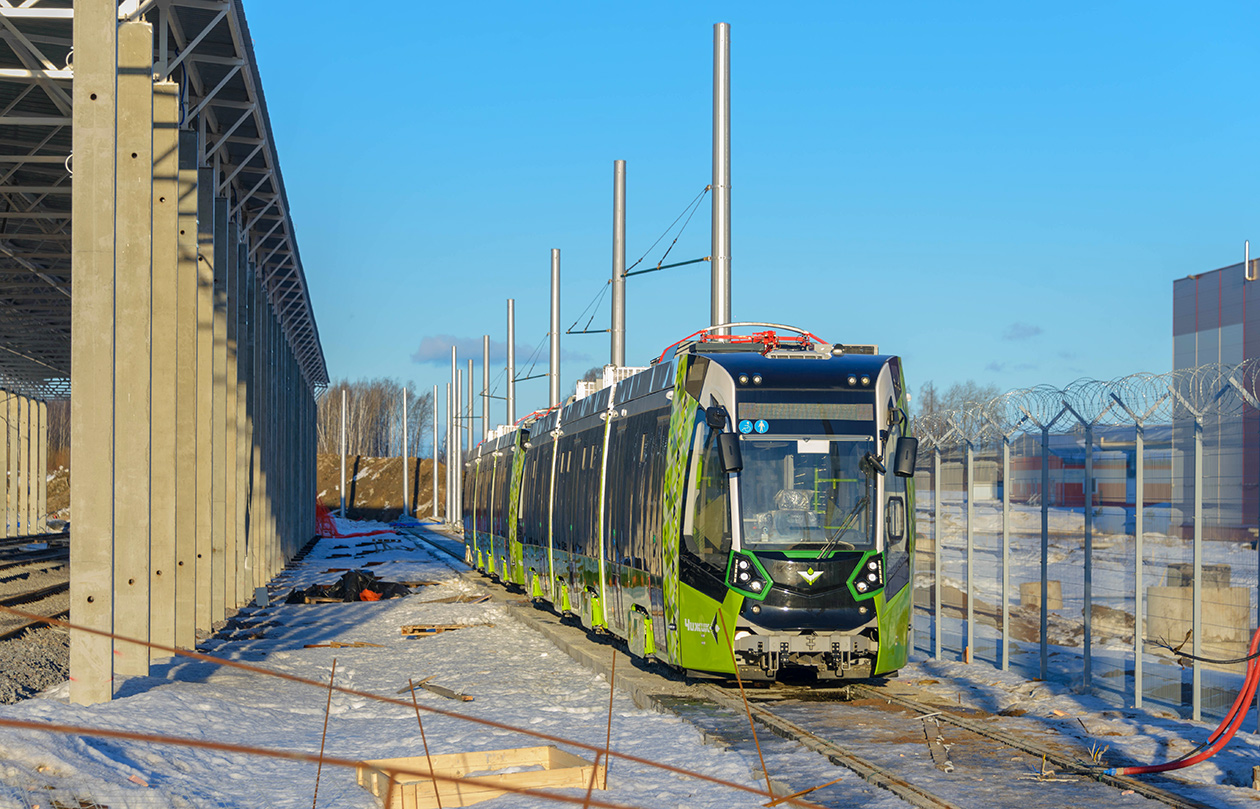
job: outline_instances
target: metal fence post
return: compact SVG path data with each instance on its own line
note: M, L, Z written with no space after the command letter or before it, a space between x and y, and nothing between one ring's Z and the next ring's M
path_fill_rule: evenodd
M1092 689L1092 585L1093 563L1092 529L1093 517L1093 425L1089 424L1085 426L1085 474L1083 486L1084 508L1084 566L1083 597L1084 601L1083 672L1083 689L1088 694Z
M1202 416L1196 415L1194 420L1195 456L1193 546L1192 631L1192 652L1195 656L1192 669L1192 721L1201 721L1201 664L1198 658L1202 653L1201 643L1202 627L1202 561L1203 483L1203 431Z
M1049 475L1049 426L1042 426L1041 453L1041 556L1040 573L1041 577L1040 626L1040 679L1045 680L1048 674L1048 569Z
M969 663L976 652L974 614L973 579L973 535L974 465L974 448L971 440L966 440L966 483L964 491L966 499L966 641L963 651L964 662Z
M942 575L942 546L943 538L940 501L941 495L940 477L941 469L941 451L938 443L934 450L933 487L934 564L933 584L934 588L934 658L939 659L942 655L943 610L941 581Z
M1143 553L1144 515L1144 427L1139 422L1135 427L1135 439L1136 463L1135 474L1135 555L1134 664L1134 708L1141 708L1143 699L1143 645L1144 623Z
M1003 434L1003 464L1002 469L1003 493L1002 516L1002 582L1001 586L1002 600L1002 613L1001 617L1002 635L1001 670L1005 671L1009 669L1010 628L1009 623L1010 612L1009 607L1009 580L1010 560L1009 549L1010 495L1010 443L1009 436Z

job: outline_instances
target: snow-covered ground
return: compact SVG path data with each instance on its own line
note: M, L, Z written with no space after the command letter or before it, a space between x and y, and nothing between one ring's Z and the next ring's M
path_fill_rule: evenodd
M340 575L327 569L383 561L370 569L386 580L436 580L408 598L371 603L286 605L244 610L231 628L202 646L210 654L325 682L336 657L336 684L392 697L413 677L473 695L474 701L461 704L421 690L417 698L424 705L603 746L609 701L608 682L580 666L508 613L501 603L424 603L442 597L481 592L480 585L461 576L445 559L407 541L357 558L330 558L332 554L361 551L352 540L325 540L272 588L274 598L295 586L332 582ZM315 787L315 765L147 743L0 729L0 807L51 807L88 799L115 809L136 807L309 807ZM125 679L109 704L86 707L68 704L65 686L14 706L0 706L0 718L126 730L318 753L328 690L182 658L158 662L150 677ZM1111 748L1104 761L1154 761L1189 750L1212 728L1144 711L1116 711L1097 697L1083 697L1058 684L1034 683L989 667L918 658L902 674L900 682L964 706L1007 715L1029 727L1053 728ZM761 764L745 739L708 744L699 729L673 715L641 710L619 691L613 697L612 748L752 788ZM351 759L420 755L423 751L413 710L335 693L328 725L326 754ZM766 799L614 758L606 792L596 791L595 798L626 806L712 809L762 805ZM904 807L903 802L795 745L762 732L768 767L775 782L803 788L842 776L842 782L810 797L825 806ZM1186 773L1195 797L1214 805L1251 805L1250 777L1260 738L1241 733L1223 755ZM536 738L428 713L423 726L432 753L535 746ZM352 770L324 767L319 788L320 807L372 807L380 804L357 784ZM401 624L460 623L474 626L422 639L401 637ZM556 805L546 800L505 795L485 807L539 807ZM994 783L976 805L1002 805L1000 784ZM332 641L380 644L361 648L303 648ZM341 523L342 531L379 527L369 523Z
M336 657L336 685L394 697L412 677L473 695L473 702L455 702L421 689L419 703L600 746L604 745L609 704L609 683L576 664L542 637L511 618L499 603L423 603L479 589L426 550L413 550L411 542L355 559L328 558L330 554L354 552L356 540L324 540L272 591L275 598L292 587L337 580L327 568L386 561L370 569L384 580L435 580L410 597L372 603L285 605L243 610L236 621L250 624L199 646L205 653L326 682ZM169 746L0 728L0 807L75 805L74 799L92 800L110 807L309 807L315 787L316 767L311 764ZM180 657L155 664L150 677L125 679L112 702L89 707L70 705L65 685L34 699L0 708L0 717L187 737L318 754L328 691ZM754 788L755 757L704 742L701 732L675 716L638 709L626 695L613 697L612 748ZM414 710L335 693L328 725L326 754L352 760L423 754ZM595 798L629 806L706 808L761 805L767 799L614 758L606 792L596 791ZM449 717L428 715L423 726L432 754L536 746L538 739ZM324 767L319 788L320 807L374 807L380 803L357 784L353 770ZM461 623L475 626L426 638L402 638L399 626L418 623ZM507 795L485 806L542 807L554 802ZM381 648L302 648L330 641L379 643ZM877 790L850 777L849 783L869 800ZM381 526L342 522L343 531Z

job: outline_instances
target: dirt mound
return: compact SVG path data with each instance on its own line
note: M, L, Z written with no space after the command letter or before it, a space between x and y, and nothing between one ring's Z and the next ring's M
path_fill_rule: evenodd
M402 458L379 458L364 456L347 456L346 461L347 517L356 519L393 520L401 515L404 488ZM432 515L433 481L433 459L408 458L407 484L412 513L422 517ZM317 457L317 480L319 497L326 507L334 511L340 507L340 456L322 454ZM445 465L438 464L439 502L445 497Z

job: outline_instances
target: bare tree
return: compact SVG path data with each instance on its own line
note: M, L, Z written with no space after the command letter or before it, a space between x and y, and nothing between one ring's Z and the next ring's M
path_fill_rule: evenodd
M354 381L338 380L331 384L319 401L317 424L319 452L335 454L340 451L342 391L346 394L347 454L380 457L397 456L403 454L403 419L406 412L408 446L407 453L413 457L419 455L429 432L433 405L431 392L418 397L414 393L414 385L407 385L404 403L404 386L396 380L379 379Z

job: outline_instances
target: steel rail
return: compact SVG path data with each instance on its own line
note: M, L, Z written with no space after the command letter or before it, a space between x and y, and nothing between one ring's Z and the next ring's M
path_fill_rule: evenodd
M777 734L825 757L834 764L848 769L870 784L886 789L912 805L924 809L964 809L959 804L955 804L905 780L887 769L860 757L839 745L771 712L761 705L749 703L749 707L755 719ZM712 702L737 713L743 713L745 703L712 684L702 683L691 686Z
M62 548L36 552L29 552L25 555L17 556L0 556L0 571L4 571L49 561L69 559L68 549Z
M49 596L69 591L70 585L68 581L47 587L13 596L0 599L0 606L11 607L43 599Z
M11 629L0 631L0 642L14 639L19 637L28 629L41 626L46 623L41 620L32 620L23 623ZM53 614L46 616L51 619L61 619L68 618L70 610L66 609Z
M1214 809L1210 805L1172 793L1144 781L1125 776L1104 775L1103 769L1072 758L1048 746L997 730L976 720L958 716L913 699L862 683L850 684L851 691L871 698L885 700L921 714L932 714L939 720L969 732L1032 755L1041 756L1061 770L1084 776L1121 790L1131 790L1149 799L1180 809Z

